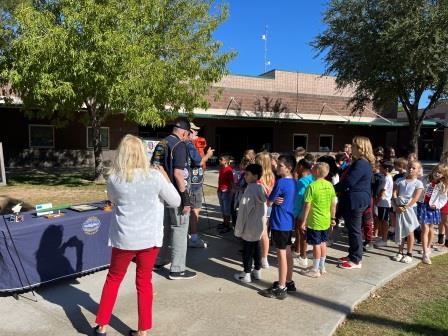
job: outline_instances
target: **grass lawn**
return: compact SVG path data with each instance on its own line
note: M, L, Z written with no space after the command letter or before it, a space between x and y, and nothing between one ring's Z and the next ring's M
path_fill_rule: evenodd
M35 204L46 203L50 202L55 206L63 204L78 204L104 200L107 198L105 191L106 185L96 184L92 182L93 178L93 169L67 170L49 170L47 171L34 169L30 170L16 171L7 173L7 181L8 185L0 188L0 213L9 213L9 209L19 201L24 202L23 207L24 211L33 209ZM204 186L204 192L206 199L216 195L216 188Z
M55 206L63 204L76 204L97 201L106 199L105 185L96 184L92 183L93 175L89 170L66 171L60 170L45 171L41 170L27 170L25 171L16 171L7 174L7 186L0 187L0 200L5 208L0 209L3 213L8 212L11 207L18 201L23 202L23 210L31 210L37 204L50 202Z
M359 335L365 336L370 335L376 335L387 336L392 335L415 336L419 335L442 336L448 336L448 254L432 258L433 264L429 265L420 264L415 268L405 273L371 295L369 299L359 305L353 314L340 326L335 334L336 336Z

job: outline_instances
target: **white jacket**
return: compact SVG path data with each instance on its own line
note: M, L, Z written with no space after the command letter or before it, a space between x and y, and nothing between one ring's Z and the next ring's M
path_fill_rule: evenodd
M439 182L439 184L435 185L431 196L429 202L429 206L431 207L435 207L436 209L440 209L446 204L448 200L447 191L442 191L442 186ZM424 202L424 198L428 187L431 183L426 175L422 180L423 184L425 187L424 191L422 192L420 197L419 202Z
M246 241L256 241L260 240L266 221L267 206L266 203L266 195L261 185L257 183L249 183L240 201L238 214L234 233L236 237L239 237Z

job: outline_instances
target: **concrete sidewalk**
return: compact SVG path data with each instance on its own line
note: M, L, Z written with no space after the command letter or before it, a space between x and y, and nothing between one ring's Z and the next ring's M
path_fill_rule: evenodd
M347 245L339 242L329 249L327 260L328 274L318 279L311 279L298 274L299 268L295 267L294 280L299 290L283 301L262 297L256 292L269 286L277 277L276 261L273 253L270 258L271 267L262 273L262 280L247 284L238 283L233 278L234 273L241 271L242 267L239 242L231 233L220 235L216 233L216 225L220 222L216 196L210 196L200 224L203 238L211 245L206 249L189 249L187 259L189 268L198 272L197 278L185 281L171 281L166 278L168 271L154 272L154 326L150 334L167 336L176 335L320 335L330 335L352 310L355 305L369 296L370 292L419 262L418 255L413 264L396 263L389 258L397 252L395 247L376 249L365 254L362 270L343 270L336 267L337 258L346 255ZM18 300L10 296L0 297L0 335L9 336L30 334L38 336L59 335L90 335L106 273L102 271L73 280L57 283L37 289L37 302L33 302L31 293L22 294ZM127 335L129 329L137 327L137 302L134 281L136 268L132 264L121 287L108 335ZM343 234L340 241L346 241Z

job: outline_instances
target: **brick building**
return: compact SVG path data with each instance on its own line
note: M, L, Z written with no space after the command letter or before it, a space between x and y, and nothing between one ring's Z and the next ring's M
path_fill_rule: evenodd
M300 145L311 152L329 153L338 151L356 135L363 135L369 137L374 145L391 146L404 151L407 144L409 134L406 121L398 117L396 103L381 110L375 110L369 105L361 115L352 115L348 103L353 94L352 89L337 90L334 77L277 70L273 70L259 76L228 75L211 87L208 97L210 104L208 110L196 109L194 122L201 127L201 133L212 147L216 148L216 153L229 153L239 159L245 149L252 148L257 151L265 149L278 152L289 152ZM0 140L3 144L7 166L40 165L87 165L93 162L91 129L77 121L64 128L57 128L51 121L31 120L26 119L20 109L20 99L14 97L17 108L0 108L4 121L0 125ZM102 139L105 160L110 159L122 136L128 133L139 135L146 138L161 138L170 132L168 127L157 129L139 126L131 122L123 121L122 116L113 116L106 121L102 130ZM440 152L443 144L443 127L434 121L426 120L421 143L434 143L433 157Z

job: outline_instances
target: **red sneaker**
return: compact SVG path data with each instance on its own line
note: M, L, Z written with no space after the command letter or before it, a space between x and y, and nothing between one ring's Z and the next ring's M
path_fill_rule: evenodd
M342 258L338 258L338 262L341 263L348 262L350 261L349 257L340 257Z
M346 261L339 265L340 268L347 269L360 269L362 266L361 262L357 264L351 261Z

